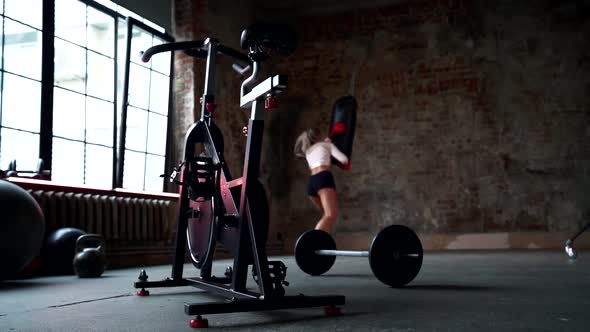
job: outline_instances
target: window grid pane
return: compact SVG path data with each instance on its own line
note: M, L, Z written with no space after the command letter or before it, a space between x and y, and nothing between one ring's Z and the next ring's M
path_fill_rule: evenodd
M81 46L86 46L86 6L83 2L68 0L55 0L55 36Z
M111 188L112 184L112 172L113 152L112 148L95 145L91 144L87 144L86 147L85 180L85 184L93 187L104 188Z
M148 119L148 127L147 148L146 152L156 154L161 156L165 155L166 150L166 139L167 117L153 112L149 112Z
M86 54L84 48L56 38L55 41L55 62L54 77L55 85L81 93L86 93Z
M114 59L95 53L91 51L87 51L87 66L88 70L87 75L88 80L87 83L87 94L92 96L110 101L114 101Z
M145 153L128 150L125 151L124 170L123 187L128 189L135 190L144 190L145 161L146 157Z
M150 154L146 154L145 177L145 186L144 190L149 191L162 191L164 182L164 178L160 176L163 172L165 164L165 156L158 156Z
M60 183L72 185L79 185L84 183L84 170L85 144L82 142L69 140L58 138L53 138L52 161L52 180Z
M3 52L0 52L0 70L3 70L4 67L3 66L4 61L3 58ZM4 49L3 39L5 38L0 38L0 48ZM5 19L4 17L0 17L0 22L3 26L4 25ZM2 34L4 34L4 32L2 29ZM2 7L1 5L0 7Z
M146 152L147 139L148 131L147 133L148 125L148 112L144 110L138 108L132 107L127 107L127 122L125 148L137 151Z
M21 22L29 25L38 29L42 29L42 24L43 0L4 0L5 8L5 15Z
M150 87L150 70L142 66L135 64L131 63L130 65L129 82L133 82L133 84L130 83L128 89L129 93L128 100L129 104L139 108L148 109L149 105Z
M113 147L113 139L114 107L113 103L103 101L95 98L87 97L86 102L86 141L89 142L102 145L109 147Z
M151 69L163 74L169 75L172 58L172 52L164 52L166 53L161 53L153 56L151 60ZM155 37L152 44L157 45L165 43L162 39Z
M39 156L38 154L39 148L39 134L32 133L9 129L10 128L0 128L0 169L7 169L11 160L17 160L17 169L24 170L35 170Z
M88 48L109 57L114 58L114 43L115 39L114 30L115 18L114 18L91 7L88 7L88 14L87 34Z
M159 113L164 115L168 115L169 93L168 95L170 79L169 76L163 75L154 71L151 71L150 88L150 92L149 109L150 111Z
M144 51L149 47L153 46L153 39L152 34L144 31L144 30L134 26L132 29L132 35L131 48L130 59L132 63L139 64L142 66L146 66L140 59L140 52Z
M54 136L83 141L85 136L84 126L85 122L85 96L78 93L55 87L54 92L53 121L53 132Z
M40 125L40 111L41 83L36 81L10 74L5 72L3 77L4 83L3 87L2 112L2 117L0 121L3 127L8 127L39 133Z
M38 30L6 18L4 21L4 70L40 81L41 77L42 51L42 33Z

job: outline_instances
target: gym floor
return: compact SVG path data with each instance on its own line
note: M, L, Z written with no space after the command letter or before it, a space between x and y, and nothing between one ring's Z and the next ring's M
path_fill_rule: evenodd
M480 251L474 252L425 252L423 268L415 280L403 289L388 288L373 277L366 258L338 257L333 269L321 277L309 277L299 270L292 257L272 257L283 261L288 267L287 280L291 283L286 294L325 295L338 294L346 296L346 305L342 306L342 316L326 317L322 308L314 308L208 315L209 328L235 331L590 331L590 252L580 252L577 261L570 261L562 251ZM193 317L184 314L184 303L217 302L224 300L192 287L150 289L151 295L147 297L136 297L133 283L137 278L140 268L119 270L107 270L102 277L95 279L79 279L74 276L48 277L0 282L0 331L192 331L187 322ZM170 266L146 267L150 280L159 280L170 276ZM220 276L230 261L220 261L214 264L214 272ZM187 263L184 276L196 276L196 270Z

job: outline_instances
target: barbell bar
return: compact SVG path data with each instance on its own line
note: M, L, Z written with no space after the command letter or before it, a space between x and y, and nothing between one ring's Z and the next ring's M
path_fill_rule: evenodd
M358 257L368 257L369 255L369 251L357 251L337 250L316 250L315 253L316 255L335 256L339 256Z
M295 255L296 261L301 270L311 275L316 276L325 273L333 266L336 256L357 257L368 257L371 268L374 274L380 281L393 287L402 287L414 279L421 268L423 256L423 249L420 241L416 234L408 227L401 225L391 225L380 231L374 238L368 251L336 250L336 243L329 234L320 230L311 230L302 234L296 242Z
M357 257L369 257L369 251L359 251L339 250L315 250L315 255L334 256ZM420 257L418 253L415 253L411 254L401 254L401 256L408 257L413 257L417 258Z

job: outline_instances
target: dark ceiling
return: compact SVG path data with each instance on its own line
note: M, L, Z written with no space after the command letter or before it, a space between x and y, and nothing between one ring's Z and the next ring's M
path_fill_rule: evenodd
M254 0L256 6L258 10L271 12L288 13L296 15L317 14L331 12L346 11L364 8L379 7L377 6L391 5L402 2L402 0L278 0Z

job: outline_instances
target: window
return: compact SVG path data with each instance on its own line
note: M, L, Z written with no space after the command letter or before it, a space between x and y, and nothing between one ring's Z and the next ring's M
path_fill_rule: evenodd
M126 188L153 191L161 191L163 187L163 180L160 176L163 172L165 164L166 144L166 136L168 124L168 119L171 61L171 53L156 54L149 63L141 62L139 56L140 52L152 46L166 42L157 36L148 26L143 26L134 19L130 19L128 29L131 33L129 72L127 82L131 82L127 88L127 100L123 102L123 118L125 122L121 135L125 137L124 144L120 152L120 159L124 160L122 186Z
M171 75L171 54L159 56L148 64L140 63L137 56L130 56L131 62L126 63L127 51L135 55L149 46L173 40L161 28L131 12L107 0L0 0L0 12L3 25L0 45L0 169L6 169L11 160L16 159L18 170L35 170L39 156L45 156L45 165L51 165L52 181L70 185L88 185L93 187L110 188L117 184L133 190L162 191L164 181L158 176L164 172ZM129 68L129 78L133 83L126 88L125 68ZM45 56L48 48L53 52L53 58ZM122 108L125 97L129 104ZM123 124L123 113L127 116Z
M52 180L62 183L73 184L86 184L95 187L111 187L113 174L113 152L116 145L115 130L116 97L115 82L115 48L116 39L115 30L116 18L78 1L66 0L55 0L55 33L54 46L55 52L52 159Z
M28 170L34 170L39 156L41 98L42 32L42 0L4 0L1 7L2 33L3 37L0 43L1 50L0 77L0 169L7 169L11 160L17 160L17 169Z

